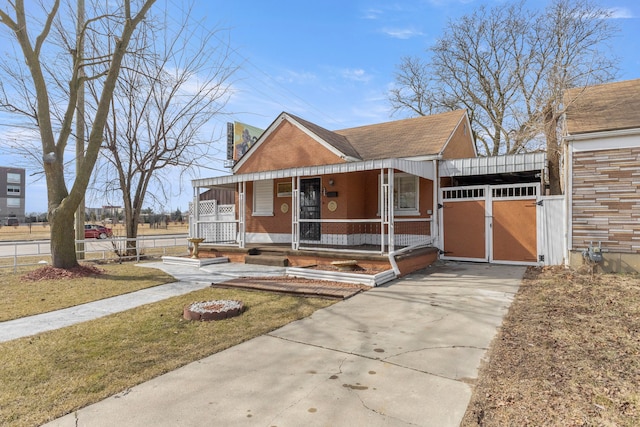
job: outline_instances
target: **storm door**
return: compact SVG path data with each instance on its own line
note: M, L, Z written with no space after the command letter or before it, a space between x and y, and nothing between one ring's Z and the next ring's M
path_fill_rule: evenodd
M305 222L304 220L312 219L317 220L321 220L321 183L320 178L313 178L309 179L300 179L300 241L319 241L321 237L321 224L318 222Z

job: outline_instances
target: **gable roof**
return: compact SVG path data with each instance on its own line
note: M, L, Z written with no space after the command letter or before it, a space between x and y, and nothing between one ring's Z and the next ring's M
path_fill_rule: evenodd
M438 155L442 153L458 125L466 115L466 110L456 110L450 112L364 126L335 131L338 134L344 136L359 153L362 160L370 160L388 158L407 158L425 156Z
M640 128L640 79L624 81L569 89L565 91L564 98L566 109L566 130L569 135L573 135L587 133Z
M288 115L291 117L301 125L316 135L322 140L336 149L345 156L361 159L357 150L352 146L347 138L339 133L330 131L315 124L307 121L291 114Z
M244 156L240 158L233 169L237 171L240 167L278 127L282 121L286 120L314 138L319 143L347 161L360 161L396 158L409 158L435 156L442 154L448 143L451 139L460 123L467 119L466 110L457 110L449 112L351 128L341 130L331 131L294 115L284 112L279 115Z

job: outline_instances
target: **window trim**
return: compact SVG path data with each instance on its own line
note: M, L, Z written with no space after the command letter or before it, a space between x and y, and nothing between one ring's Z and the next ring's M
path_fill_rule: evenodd
M7 195L10 195L17 196L21 195L21 186L16 184L7 184Z
M287 182L281 182L277 183L277 197L291 197L292 195L292 185L291 181Z
M253 181L253 207L252 216L274 216L274 179L263 180Z
M10 184L21 184L22 182L22 177L20 173L12 172L7 172L7 183Z
M13 197L9 197L7 198L6 199L6 204L7 208L14 208L14 209L18 208L18 209L22 207L21 198ZM13 203L15 202L16 204L14 205Z
M394 172L394 190L399 188L397 184L398 179L409 177L413 178L415 182L415 208L399 208L394 206L394 216L420 216L420 181L418 176L402 172ZM378 207L380 206L381 190L381 175L378 173ZM395 201L397 204L398 198L394 197L394 203ZM388 175L385 173L385 180L388 179ZM380 216L380 212L378 212L377 216Z

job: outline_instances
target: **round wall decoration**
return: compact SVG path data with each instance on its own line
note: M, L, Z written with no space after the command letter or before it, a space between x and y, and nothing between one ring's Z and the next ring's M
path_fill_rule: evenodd
M287 213L289 209L289 207L287 203L283 203L281 206L281 212L283 213Z
M329 210L329 211L334 212L337 208L337 202L335 201L330 201L327 206Z

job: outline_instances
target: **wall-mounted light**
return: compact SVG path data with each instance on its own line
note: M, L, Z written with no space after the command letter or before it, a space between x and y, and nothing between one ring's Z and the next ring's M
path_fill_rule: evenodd
M333 178L330 178L329 181L328 180L330 186L334 186L334 182L335 183Z

